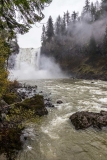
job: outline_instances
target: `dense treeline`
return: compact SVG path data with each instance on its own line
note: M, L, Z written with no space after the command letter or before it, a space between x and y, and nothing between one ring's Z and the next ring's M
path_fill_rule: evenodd
M85 56L90 56L93 62L95 56L96 57L98 56L103 57L107 55L107 28L106 24L107 8L107 0L103 0L100 4L97 0L96 3L90 3L90 1L89 0L85 0L85 4L82 11L81 15L79 17L79 13L75 11L74 10L72 14L70 14L68 10L61 18L60 14L57 18L55 23L53 23L53 20L51 16L49 18L46 26L43 25L41 40L42 44L41 53L55 58L57 62L58 62L63 65L69 63L73 57L76 57L77 59L81 59Z

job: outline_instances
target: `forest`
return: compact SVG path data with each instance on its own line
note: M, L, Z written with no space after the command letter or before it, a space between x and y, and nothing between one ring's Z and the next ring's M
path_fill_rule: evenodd
M96 1L96 3L90 3L90 1L89 0L85 0L85 3L83 7L82 12L80 15L78 11L74 11L71 13L68 11L64 12L64 15L61 17L59 14L55 22L53 22L53 20L51 16L50 15L46 25L47 26L43 25L41 39L42 48L41 49L41 53L47 56L52 57L56 60L56 62L60 64L61 68L71 74L73 72L78 75L82 78L82 75L86 77L87 78L98 78L99 76L101 80L102 75L103 76L105 80L107 75L106 71L107 67L106 63L107 57L107 4L107 0L103 0L100 2Z

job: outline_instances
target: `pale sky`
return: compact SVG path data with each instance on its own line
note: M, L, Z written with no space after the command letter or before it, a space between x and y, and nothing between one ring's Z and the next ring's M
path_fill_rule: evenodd
M83 7L85 3L85 0L53 0L51 4L47 7L45 9L43 12L45 16L45 17L40 23L36 23L36 25L31 29L30 30L27 34L22 35L18 35L18 42L20 47L23 48L37 48L41 46L41 38L42 28L43 22L45 25L50 15L52 16L54 23L58 15L64 16L63 15L63 13L67 11L67 10L71 13L75 10L77 12L81 13ZM91 2L96 2L96 0L91 0ZM100 3L100 0L99 1Z

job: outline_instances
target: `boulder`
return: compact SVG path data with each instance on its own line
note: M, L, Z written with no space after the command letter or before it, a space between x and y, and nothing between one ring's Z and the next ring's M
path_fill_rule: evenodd
M28 111L30 110L34 112L33 113L40 116L47 115L48 113L47 109L45 107L43 96L39 95L35 95L35 96L24 100L24 101L14 104L14 108L16 108L16 109L21 107L22 111L24 109L25 111L29 110Z
M44 100L45 107L54 107L54 105L50 102L52 101Z
M57 104L62 104L63 103L62 100L57 100Z
M83 112L77 112L70 116L70 119L72 123L75 127L75 129L85 129L91 126L95 128L102 129L102 127L103 127L107 126L107 113L106 111L102 111L99 113L90 112L86 111L81 111Z

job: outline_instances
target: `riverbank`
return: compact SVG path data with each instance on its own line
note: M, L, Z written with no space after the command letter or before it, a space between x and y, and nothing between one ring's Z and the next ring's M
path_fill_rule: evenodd
M61 62L59 62L61 67L63 71L69 75L70 75L70 77L82 79L93 80L91 79L102 80L107 81L107 57L99 56L89 56L91 57L87 56L82 57L80 56L73 56L69 59L66 59Z
M44 92L46 94L51 93L49 97L52 101L56 108L48 108L49 113L48 116L41 117L41 122L36 126L34 121L34 123L29 123L28 127L27 127L29 131L26 131L25 134L31 133L30 137L26 141L24 148L21 152L19 152L17 160L28 160L32 159L43 160L57 160L58 158L62 160L71 159L76 160L78 159L83 160L87 159L90 160L94 159L105 160L107 159L107 145L106 147L107 141L107 128L103 128L102 130L93 129L92 127L85 130L77 130L76 131L69 118L72 114L78 111L87 111L91 112L100 113L100 110L107 110L107 82L103 81L95 81L64 79L53 79L49 80L34 80L26 82L28 84L37 85L39 90ZM56 103L59 98L64 102L60 105ZM28 145L29 147L31 149L28 149ZM101 155L101 158L98 156Z
M24 141L20 141L22 140L20 138L25 127L26 122L30 122L32 120L31 119L36 122L40 119L39 117L43 116L48 114L48 111L46 107L53 107L53 106L49 98L45 98L43 95L39 95L44 93L43 92L39 94L37 91L37 87L36 85L32 86L24 84L19 83L16 81L12 82L8 82L11 84L9 84L7 92L4 94L0 100L0 155L5 154L8 160L9 158L13 160L17 156L18 152L22 149ZM27 140L27 137L24 137L24 140Z

